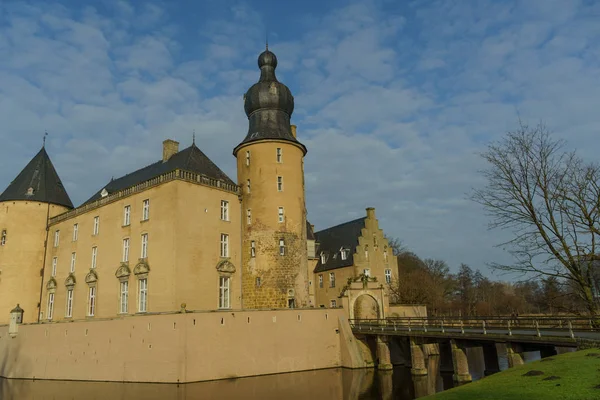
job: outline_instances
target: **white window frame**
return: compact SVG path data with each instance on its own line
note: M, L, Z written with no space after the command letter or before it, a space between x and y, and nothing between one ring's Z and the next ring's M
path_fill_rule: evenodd
M225 258L229 256L229 235L224 233L221 233L220 248L220 256Z
M330 308L337 308L337 303L335 299L331 299L333 300L330 300Z
M319 288L323 288L324 284L324 279L322 274L319 274Z
M251 243L250 249L251 257L254 258L256 257L256 244L254 240L252 240Z
M98 251L97 250L97 246L93 246L92 249L92 259L91 268L94 269L96 268L97 264L97 255Z
M246 151L246 166L250 166L250 151Z
M124 208L124 215L123 226L129 226L131 222L131 206L129 205L125 205Z
M279 223L283 223L285 220L284 207L280 207L282 206L278 207L278 221Z
M138 312L143 313L147 312L148 306L147 308L148 298L148 278L143 278L138 280Z
M219 309L230 309L230 297L231 277L225 276L219 276Z
M340 252L341 254L341 260L347 260L348 252L348 250L343 248L342 248Z
M250 194L251 192L251 184L250 179L247 179L247 193Z
M125 238L123 239L122 256L122 262L128 262L129 260L130 240L130 238Z
M2 233L0 240L0 245L3 246L6 244L6 240L7 232L6 230L3 230Z
M276 159L277 163L281 163L283 162L282 157L282 148L276 148Z
M94 218L93 227L93 234L94 236L99 234L99 216L95 216Z
M330 288L335 288L335 274L334 272L330 272L329 274Z
M143 259L147 258L148 254L148 233L143 233L141 236L141 258Z
M221 200L221 220L225 221L229 221L229 202L225 200Z
M129 282L126 280L120 282L120 300L119 304L120 304L119 312L122 314L128 313L128 287Z
M70 318L72 317L73 305L73 301L74 289L72 288L68 288L70 289L67 289L66 303L65 316L66 318Z
M59 246L60 238L60 230L56 230L54 236L54 246L55 248Z
M72 252L71 256L70 271L72 273L76 272L75 271L76 265L76 252Z
M95 286L90 286L88 289L88 303L87 316L92 317L95 315L96 306L97 298L97 287Z
M56 276L57 272L57 268L58 258L53 256L52 261L51 276L54 277Z
M149 220L149 199L145 199L144 201L143 199L142 216L142 221L146 221Z
M285 240L282 238L280 239L279 240L279 255L281 256L285 256L286 252Z
M282 192L283 190L283 176L277 176L277 188L278 192Z
M54 304L55 295L54 293L50 293L48 294L47 311L47 318L48 320L52 320L53 316Z
M246 214L247 221L246 219L247 226L252 224L252 218L251 209L247 209Z
M390 284L392 279L392 273L391 269L385 269L384 274L385 272L385 279L386 283Z
M320 254L321 264L325 264L327 260L326 255L323 253Z
M73 226L73 234L72 241L75 242L78 240L78 223L75 223Z

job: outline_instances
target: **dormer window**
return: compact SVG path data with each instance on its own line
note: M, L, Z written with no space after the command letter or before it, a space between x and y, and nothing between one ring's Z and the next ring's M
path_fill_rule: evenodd
M325 253L321 253L320 256L322 265L323 264L325 264L327 260L326 254Z
M101 193L100 194L102 198L107 197L109 193L108 192L105 188L101 191Z
M349 251L348 249L343 248L340 250L341 260L347 260Z
M31 196L34 194L34 189L31 187L30 186L27 190L26 195Z

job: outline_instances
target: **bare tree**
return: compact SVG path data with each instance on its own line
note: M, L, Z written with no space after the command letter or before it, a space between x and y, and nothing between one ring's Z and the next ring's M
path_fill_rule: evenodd
M391 237L386 235L385 238L388 242L388 246L392 249L393 256L397 256L407 251L407 249L402 243L400 239L395 237Z
M472 191L472 199L482 205L492 219L490 228L511 229L515 236L504 244L517 260L513 265L493 265L501 270L539 277L553 277L572 284L590 314L598 314L600 309L594 289L594 264L598 257L598 245L600 237L600 169L597 165L586 163L573 152L564 151L564 141L552 139L543 123L531 128L522 123L517 131L508 133L504 139L489 146L482 156L490 165L482 173L487 181L486 187Z

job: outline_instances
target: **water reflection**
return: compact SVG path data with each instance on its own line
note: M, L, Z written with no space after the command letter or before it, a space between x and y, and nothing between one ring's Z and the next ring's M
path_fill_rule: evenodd
M5 400L29 399L34 400L122 400L148 400L235 399L264 400L285 398L287 400L301 399L380 400L411 400L453 387L452 374L452 366L441 363L440 358L430 356L428 362L429 374L425 376L413 377L410 372L410 368L396 366L393 371L333 369L196 383L180 385L166 384L103 383L95 382L8 380L0 378L0 399ZM471 376L476 380L483 377L484 366L482 348L472 348L467 351ZM506 355L499 351L499 362L501 371L508 367ZM531 361L540 357L539 353L525 353L525 361Z

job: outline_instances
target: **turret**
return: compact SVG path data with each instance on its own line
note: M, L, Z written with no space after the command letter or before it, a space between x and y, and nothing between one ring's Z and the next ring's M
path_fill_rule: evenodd
M0 196L0 324L8 322L10 310L18 303L24 312L24 323L36 322L38 318L43 266L45 254L45 242L49 241L47 231L48 218L74 208L72 203L45 149L42 148Z
M308 290L306 233L306 218L303 161L307 149L297 138L295 126L289 125L294 106L294 99L288 87L278 81L275 75L277 60L276 55L267 49L257 58L261 73L259 81L251 87L245 95L245 109L249 122L247 137L232 151L237 160L238 181L242 189L242 221L243 307L249 308L309 307Z

